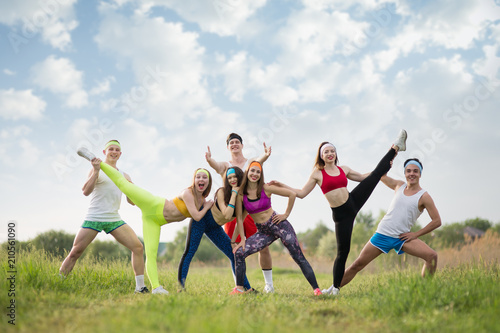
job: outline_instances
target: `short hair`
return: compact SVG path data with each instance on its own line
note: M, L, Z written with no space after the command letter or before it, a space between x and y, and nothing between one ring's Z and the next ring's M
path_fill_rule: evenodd
M227 138L226 140L226 144L229 145L229 141L233 139L237 139L239 140L241 144L243 144L243 140L242 140L241 136L235 133L230 133Z

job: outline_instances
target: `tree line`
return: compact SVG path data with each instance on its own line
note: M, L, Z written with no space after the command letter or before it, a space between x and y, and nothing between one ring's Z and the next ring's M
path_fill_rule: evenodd
M423 241L436 250L452 247L460 247L473 239L466 232L468 226L476 230L485 231L490 230L500 234L500 223L495 224L488 220L477 217L444 225L430 233L421 237ZM331 258L336 255L336 238L332 222L328 226L321 220L315 227L304 232L298 233L297 236L305 253L308 257ZM40 234L30 240L23 242L17 241L17 248L21 250L43 250L52 255L63 259L71 249L75 235L62 231L51 230ZM351 248L359 249L368 241L375 231L379 222L386 212L381 210L376 218L370 213L360 212L356 218L351 241ZM83 255L105 260L130 260L130 251L114 240L106 241L94 240L86 250ZM161 244L159 251L159 259L176 265L184 252L187 233L187 226L177 233L175 239L171 242ZM193 261L211 263L225 260L225 256L213 245L207 237L204 235ZM286 251L280 241L275 241L270 248L272 252L281 252ZM417 230L421 228L417 221L411 231Z

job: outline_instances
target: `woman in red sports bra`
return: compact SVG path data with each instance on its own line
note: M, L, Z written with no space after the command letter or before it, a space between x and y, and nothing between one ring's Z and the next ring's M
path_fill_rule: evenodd
M297 193L297 197L304 198L318 185L323 192L332 210L333 219L335 224L335 231L337 243L337 255L333 268L333 284L328 290L323 290L323 294L337 295L341 284L345 269L345 265L349 252L354 221L357 214L371 194L381 178L390 170L392 161L398 152L406 150L406 142L407 134L405 130L401 130L397 139L387 153L371 173L362 174L346 166L338 166L337 152L335 146L328 142L321 143L318 150L315 167L309 179L302 189L294 189L275 181L269 183L291 189ZM347 188L347 179L360 182L350 193Z

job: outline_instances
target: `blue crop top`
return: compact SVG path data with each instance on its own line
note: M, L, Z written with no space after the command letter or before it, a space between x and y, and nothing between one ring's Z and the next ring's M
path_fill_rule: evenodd
M264 189L262 189L260 199L256 199L254 200L248 199L248 195L244 195L243 198L243 203L245 208L249 214L253 214L261 212L271 208L271 200L266 194Z

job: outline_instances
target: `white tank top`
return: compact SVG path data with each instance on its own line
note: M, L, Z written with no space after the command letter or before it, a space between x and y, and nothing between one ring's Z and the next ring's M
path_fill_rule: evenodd
M402 234L410 231L411 228L422 212L418 209L418 203L421 197L426 191L423 189L411 196L406 196L403 191L407 187L406 183L400 187L396 193L392 201L387 213L380 222L376 231L376 232L390 237L397 238Z
M250 160L251 159L247 159L244 165L243 164L243 168L241 168L243 172L245 172L249 164ZM234 165L230 162L228 162L230 166L236 166Z
M109 177L105 173L101 171L98 176L98 178L93 191L90 195L90 205L85 220L99 222L113 222L120 221L121 218L118 212L120 206L122 193ZM123 175L123 171L119 172Z

